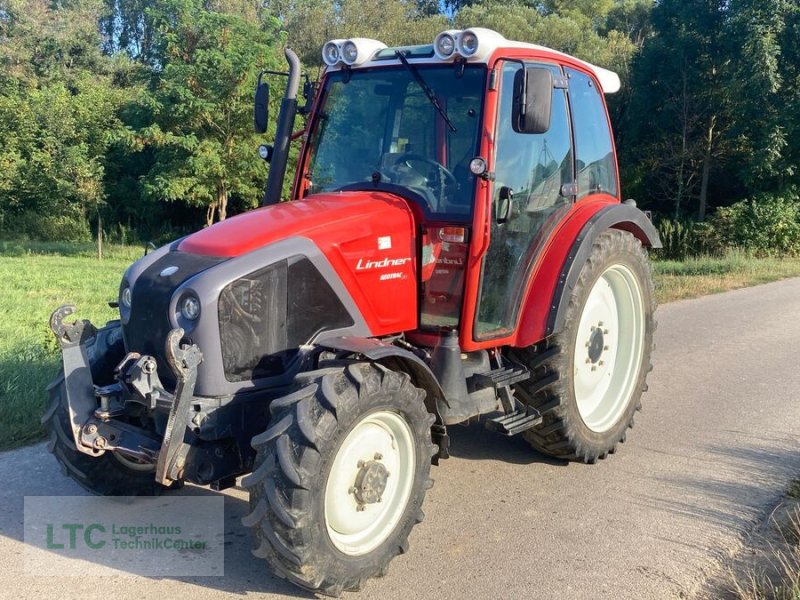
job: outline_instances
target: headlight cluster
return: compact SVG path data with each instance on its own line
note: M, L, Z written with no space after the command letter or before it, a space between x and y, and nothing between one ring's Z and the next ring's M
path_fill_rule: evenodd
M120 303L124 308L129 309L131 308L132 297L132 293L131 289L129 285L125 285L120 294Z
M339 39L329 41L323 46L322 55L325 64L332 67L342 62L346 65L351 66L357 65L367 61L378 51L386 48L386 45L379 41L366 38L353 38L346 40Z
M199 299L193 295L187 295L181 299L179 305L181 314L186 320L193 321L199 318L201 310L201 305Z
M482 59L501 42L505 41L505 38L496 32L485 28L474 28L465 30L447 30L438 34L434 41L434 54L441 60L447 60L456 56L460 56L467 59Z

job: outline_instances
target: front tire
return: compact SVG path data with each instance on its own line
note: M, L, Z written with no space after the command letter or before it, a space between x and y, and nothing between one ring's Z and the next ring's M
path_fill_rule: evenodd
M612 229L598 235L569 299L564 329L544 342L525 349L514 349L510 353L514 359L528 367L533 375L530 379L515 386L518 398L541 411L544 418L539 426L525 432L525 437L536 449L552 456L592 463L614 452L618 443L626 441L627 429L633 426L635 412L641 408L641 395L646 389L646 375L651 370L650 357L653 345L655 298L650 265L641 243L630 233Z
M408 376L371 363L354 363L344 368L330 368L303 376L298 391L270 403L270 427L251 441L257 452L253 473L242 481L249 491L251 512L242 522L255 529L257 544L254 555L266 559L277 574L308 590L336 596L344 590L359 589L367 578L384 574L393 557L407 550L409 532L424 516L420 508L430 484L430 463L434 450L429 429L433 419L424 406L424 392L412 385Z

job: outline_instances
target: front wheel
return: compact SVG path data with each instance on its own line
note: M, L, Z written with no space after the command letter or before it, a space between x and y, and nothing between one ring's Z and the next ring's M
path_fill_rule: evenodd
M431 457L434 451L429 430L433 419L424 406L424 392L412 385L408 376L370 363L355 363L343 368L334 368L305 375L299 390L272 403L269 429L252 440L257 456L253 473L242 482L250 493L251 513L243 522L255 529L258 546L254 553L269 562L275 572L304 588L334 596L348 589L358 589L366 578L383 574L393 557L406 550L411 528L424 517L421 508L425 493L432 483L429 478Z
M641 407L641 396L646 387L646 376L650 369L650 357L653 344L655 300L650 265L640 242L630 233L614 229L603 232L596 239L568 301L564 330L548 340L529 348L511 350L512 358L528 366L532 374L530 380L516 385L516 392L522 401L538 409L545 416L541 425L525 432L526 439L536 448L550 455L592 463L615 451L617 443L625 441L628 428L633 426L635 412Z

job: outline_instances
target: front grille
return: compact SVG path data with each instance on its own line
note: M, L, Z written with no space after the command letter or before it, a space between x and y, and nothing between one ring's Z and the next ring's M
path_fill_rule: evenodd
M159 376L163 384L172 390L176 380L164 360L164 349L167 335L172 327L169 320L169 305L174 290L189 278L225 260L221 258L190 254L177 251L172 251L157 260L140 275L132 289L131 309L129 321L123 325L123 333L127 350L153 356L157 359ZM165 276L160 275L163 270L170 266L178 268L173 274Z
M219 298L219 322L224 370L227 381L236 382L267 377L284 371L287 361L292 358L300 346L307 343L320 331L353 326L353 320L328 283L312 263L305 257L295 256L254 272L233 282L222 291Z

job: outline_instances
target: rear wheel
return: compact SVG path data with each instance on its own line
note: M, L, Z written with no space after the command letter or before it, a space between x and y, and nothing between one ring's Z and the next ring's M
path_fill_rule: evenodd
M608 230L597 238L569 299L564 329L548 340L529 348L510 351L514 358L529 367L532 373L531 379L516 385L517 396L524 402L537 408L544 416L543 424L526 432L525 437L534 447L550 455L592 463L615 451L617 443L625 441L627 429L633 426L635 412L641 408L641 395L646 389L646 376L650 369L650 358L653 342L655 301L650 267L645 250L634 236L624 231Z
M297 392L272 402L269 429L252 440L257 456L253 473L242 481L250 493L251 513L243 522L255 529L258 546L254 553L268 561L276 573L307 589L331 595L359 588L366 578L383 574L393 557L407 550L409 532L424 516L420 508L429 485L430 461L434 451L429 430L434 418L426 411L423 391L412 385L408 376L368 363L356 363L304 375Z

